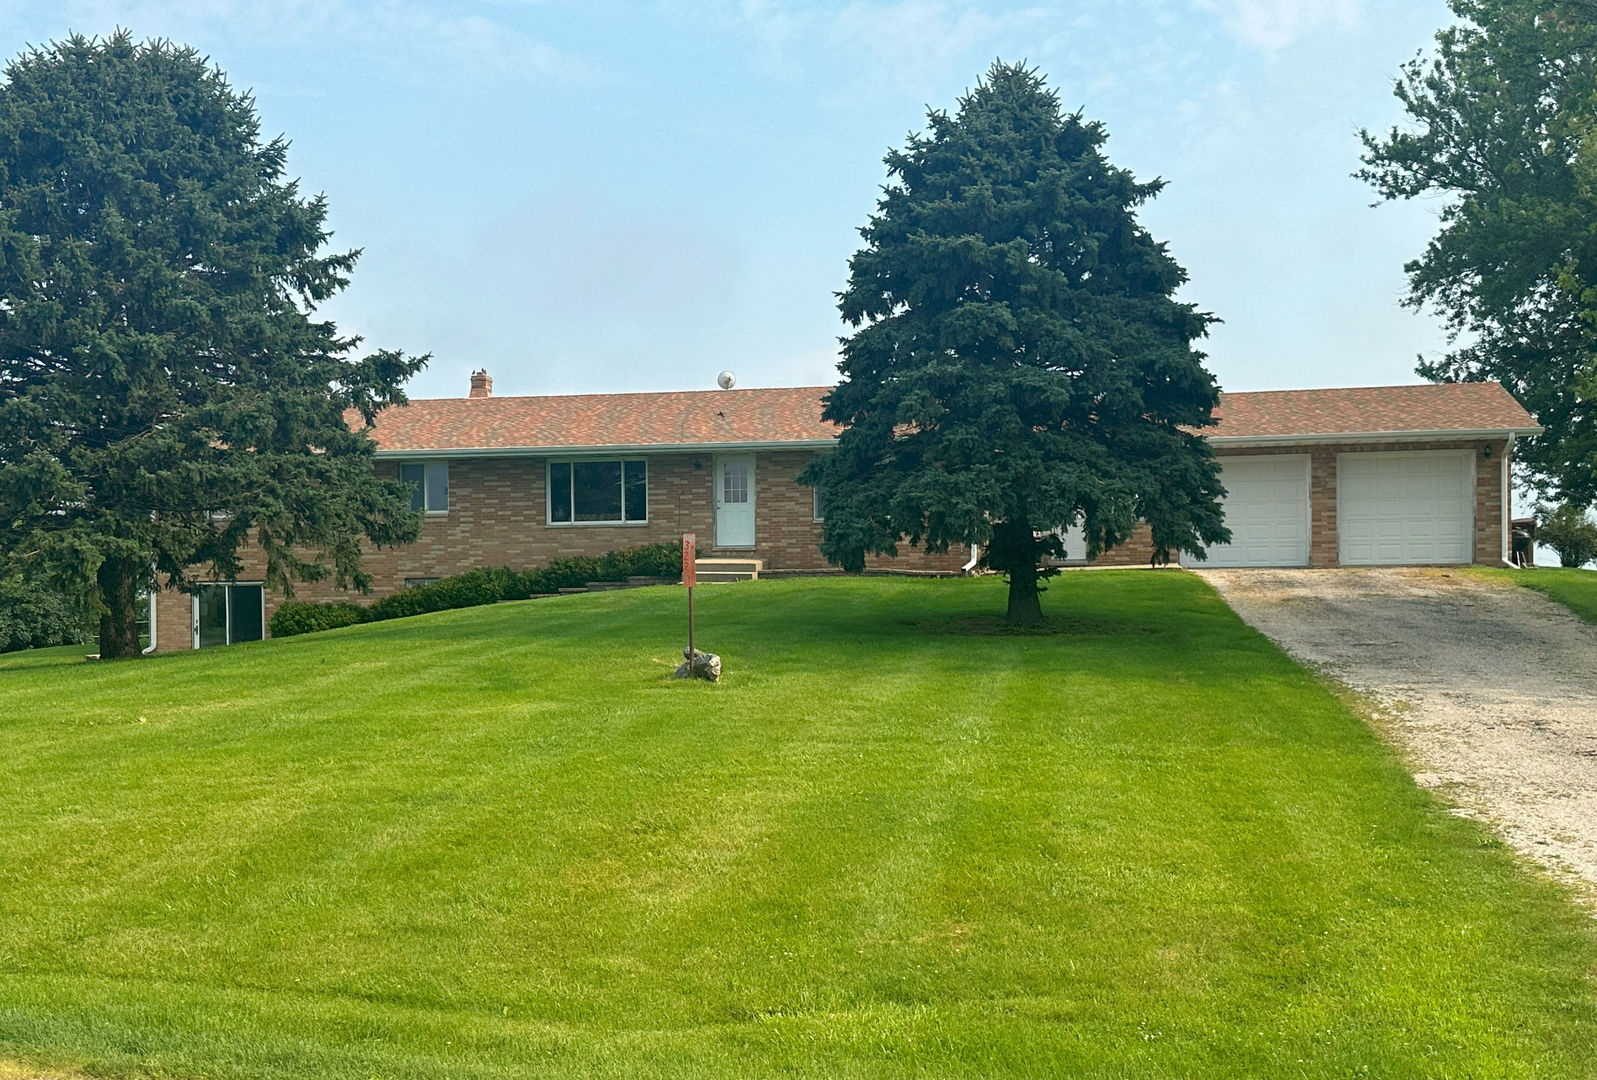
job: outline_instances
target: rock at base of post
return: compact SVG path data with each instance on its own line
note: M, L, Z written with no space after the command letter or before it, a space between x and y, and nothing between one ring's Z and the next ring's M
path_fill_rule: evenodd
M683 648L684 662L674 671L673 679L699 678L712 682L718 682L721 675L721 659L719 655L706 653L695 650L690 653L689 649Z

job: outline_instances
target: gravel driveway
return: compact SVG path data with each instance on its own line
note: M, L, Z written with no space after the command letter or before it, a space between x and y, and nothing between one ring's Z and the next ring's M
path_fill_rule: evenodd
M1438 569L1383 569L1379 570L1199 571L1243 618L1296 658L1375 700L1384 730L1399 744L1421 785L1437 789L1463 813L1491 822L1509 843L1597 898L1597 630L1535 591Z

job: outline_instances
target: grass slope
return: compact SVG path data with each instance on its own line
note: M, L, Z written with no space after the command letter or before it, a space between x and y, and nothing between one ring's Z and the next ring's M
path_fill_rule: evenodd
M1058 635L993 634L999 581L797 580L700 589L700 639L727 657L723 686L665 683L682 625L680 589L603 594L455 612L277 642L114 665L68 664L82 649L0 659L0 1056L98 1075L196 1077L826 1076L1551 1077L1591 1075L1597 1042L1597 938L1588 919L1472 824L1443 813L1344 705L1237 619L1199 580L1178 573L1098 572L1066 576L1046 596Z
M1518 570L1502 568L1477 568L1473 572L1486 576L1508 579L1519 585L1539 591L1567 607L1586 622L1597 623L1597 572L1580 568L1540 567L1530 570Z

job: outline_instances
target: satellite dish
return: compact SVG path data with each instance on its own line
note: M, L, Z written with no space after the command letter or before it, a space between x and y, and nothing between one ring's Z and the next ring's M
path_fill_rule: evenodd
M736 383L736 378L733 372L729 370L722 370L717 377L717 383L721 389L728 390L734 387Z

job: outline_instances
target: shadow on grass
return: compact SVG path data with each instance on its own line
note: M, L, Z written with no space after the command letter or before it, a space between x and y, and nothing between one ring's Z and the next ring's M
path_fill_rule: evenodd
M34 670L95 663L101 663L97 660L90 661L87 651L64 655L58 650L37 650L41 652L53 652L55 655L44 655L32 656L26 654L36 650L25 650L0 656L0 673ZM107 667L128 661L107 661L103 663Z
M1154 634L1157 628L1152 624L1124 618L1087 615L1045 615L1041 624L1030 626L1009 624L1002 615L949 614L918 619L897 620L896 626L929 635L1048 637L1055 636L1088 637L1108 637Z

